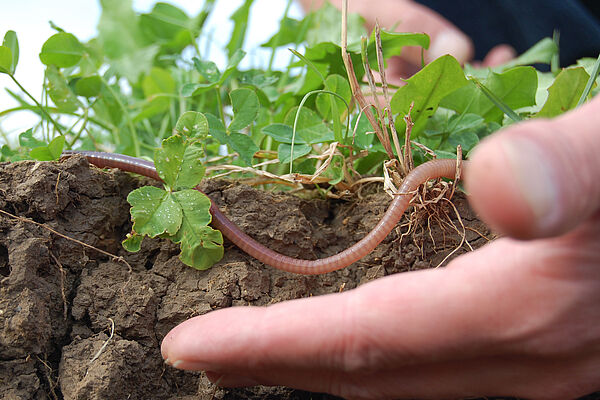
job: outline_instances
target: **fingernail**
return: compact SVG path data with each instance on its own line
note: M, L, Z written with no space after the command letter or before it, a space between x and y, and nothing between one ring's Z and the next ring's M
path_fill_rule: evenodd
M504 140L500 142L509 163L509 167L521 193L531 210L535 218L538 232L547 232L560 222L559 190L553 167L549 162L548 155L542 151L537 144L526 138L513 137L508 140Z
M462 64L470 60L472 51L472 47L468 38L463 34L454 30L447 30L449 31L444 31L437 35L432 42L429 49L425 54L425 58L428 63L444 55L449 54L458 60Z

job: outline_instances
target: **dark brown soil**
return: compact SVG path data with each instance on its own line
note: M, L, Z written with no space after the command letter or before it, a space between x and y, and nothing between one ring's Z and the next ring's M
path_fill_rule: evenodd
M345 270L314 277L293 275L266 267L227 242L224 259L208 271L198 271L185 266L177 259L178 247L162 240L145 240L141 252L133 254L124 251L119 243L130 229L127 194L140 184L140 180L122 172L102 171L92 167L81 157L73 157L59 163L27 162L0 165L0 208L22 219L0 214L0 399L211 399L214 388L201 373L182 372L165 366L160 355L160 341L169 330L186 319L220 308L241 305L266 305L285 300L346 290L385 275L436 265L460 243L460 236L448 225L443 229L432 223L432 236L423 228L414 236L401 238L394 232L369 256ZM389 203L388 195L375 192L355 202L307 200L283 194L272 194L227 181L209 181L204 188L230 218L256 239L289 256L323 257L337 252L360 239L379 219ZM216 399L330 399L334 397L284 388L216 389ZM460 195L455 202L467 227L466 238L473 248L484 244L489 231L474 216ZM38 224L97 248L122 257L126 262L120 261L51 232ZM464 244L454 255L469 250ZM108 341L113 323L115 335ZM448 215L455 212L448 206Z

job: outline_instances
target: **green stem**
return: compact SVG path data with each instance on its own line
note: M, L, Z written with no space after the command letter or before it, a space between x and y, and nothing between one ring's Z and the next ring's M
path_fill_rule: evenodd
M267 75L270 75L272 71L272 68L274 61L276 51L279 46L280 35L276 35L276 40L273 47L271 52L267 70ZM282 21L283 21L288 17L290 8L292 4L292 0L288 0L287 4L282 17Z
M71 142L67 143L67 149L71 149L73 146L81 136L87 125L88 119L88 108L86 108L84 114L83 119L84 119L80 129L73 139L72 138ZM82 119L78 119L76 123L80 121ZM75 125L74 123L73 128Z
M578 99L577 107L581 106L586 100L591 91L600 71L600 54L597 59L591 72L590 77L581 95L579 101Z
M220 86L216 86L215 88L217 104L220 117L222 121L224 126L227 126L225 119L224 111L220 91Z
M9 76L20 89L33 101L43 114L45 114L48 119L50 120L61 136L65 136L64 135L60 127L56 121L49 115L44 107L25 89L12 74L8 74Z
M120 99L117 94L104 78L102 75L98 75L111 94L114 98L125 117L127 122L128 129L129 129L134 148L134 153L133 155L137 157L141 154L140 149L140 144L136 132L135 128L128 112L124 105ZM118 143L118 135L115 142Z
M27 106L20 106L0 111L0 118L13 112L24 111L36 111L40 107L34 106L29 105ZM114 130L115 128L105 123L92 117L88 117L87 120L104 129L110 131ZM73 112L68 112L62 111L56 108L50 107L45 108L53 113L57 114L61 114L74 116L80 118L83 116Z

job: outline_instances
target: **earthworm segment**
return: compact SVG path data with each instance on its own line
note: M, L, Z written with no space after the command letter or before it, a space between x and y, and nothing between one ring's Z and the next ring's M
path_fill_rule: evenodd
M343 268L357 261L369 253L387 236L400 220L408 206L413 195L420 185L431 179L440 178L454 179L457 175L457 165L461 165L454 159L437 159L425 163L413 169L405 178L399 190L384 215L378 223L367 235L354 245L339 253L323 259L311 260L298 259L280 254L264 246L243 232L221 212L214 202L211 202L212 225L242 250L267 265L289 272L303 274L322 274ZM152 162L129 156L111 153L84 151L67 151L62 155L80 154L86 157L91 164L101 168L114 168L161 180Z

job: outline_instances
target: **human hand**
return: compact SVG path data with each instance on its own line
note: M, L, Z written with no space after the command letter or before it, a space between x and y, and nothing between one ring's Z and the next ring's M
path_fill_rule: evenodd
M357 13L365 18L367 29L372 30L377 21L384 29L394 29L400 32L425 32L431 37L431 43L429 49L424 52L424 58L427 63L447 54L451 54L462 64L470 62L482 67L491 67L508 62L516 56L515 50L510 45L502 44L492 48L483 60L473 61L474 46L472 40L453 24L441 15L427 7L410 0L373 0L369 1L349 1L349 11ZM386 76L390 83L401 84L401 78L406 79L419 70L421 66L421 47L405 47L400 57L393 57L389 60ZM300 0L305 9L315 9L321 7L325 0ZM341 0L335 0L331 3L341 9Z
M473 155L465 180L473 207L496 230L525 240L504 237L452 261L447 268L410 272L386 277L344 293L291 301L264 308L240 307L221 310L188 320L172 330L163 340L162 354L176 368L207 371L209 378L223 386L282 385L359 399L422 397L431 398L494 395L509 395L543 399L571 398L600 389L600 186L597 181L600 173L600 96L585 106L552 121L536 120L512 126L484 141Z

